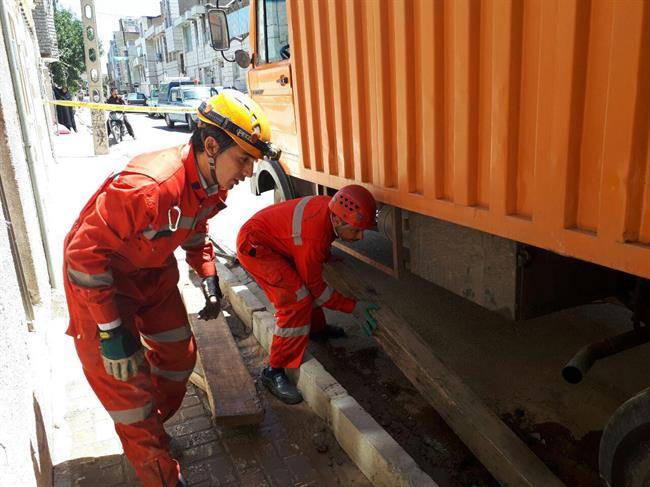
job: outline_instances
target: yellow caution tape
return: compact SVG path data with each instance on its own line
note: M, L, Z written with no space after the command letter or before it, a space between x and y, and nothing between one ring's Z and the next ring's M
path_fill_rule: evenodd
M67 100L47 100L48 103L55 105L82 108L87 108L95 110L115 111L122 112L155 113L196 113L198 109L194 108L167 107L169 106L159 107L155 107L132 105L121 105L101 103L82 102Z

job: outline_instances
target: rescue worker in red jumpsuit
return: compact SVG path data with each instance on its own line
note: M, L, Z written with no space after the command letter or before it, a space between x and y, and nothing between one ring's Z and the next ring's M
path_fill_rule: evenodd
M346 335L342 328L326 324L323 307L353 314L365 322L364 329L369 334L377 324L371 313L376 305L346 297L327 285L322 276L323 263L330 257L330 245L336 237L346 241L362 240L364 232L375 224L376 203L369 191L357 184L342 187L334 196L309 196L273 205L261 210L243 225L237 238L237 253L239 261L263 289L277 310L269 366L262 371L261 381L276 397L289 404L302 402L302 395L287 377L284 368L299 368L309 338L338 338Z
M67 333L72 336L88 382L112 418L126 454L145 487L185 485L178 464L170 452L170 439L162 425L178 410L186 391L186 383L195 365L196 347L177 285L179 276L174 251L179 245L186 251L186 260L201 278L206 305L199 315L205 319L215 318L219 313L221 299L213 249L208 237L208 220L224 208L228 190L252 174L254 161L263 157L278 157L270 144L270 126L260 107L250 98L234 90L225 90L199 106L199 122L188 144L137 156L116 176L109 177L87 203L64 241L64 278L70 321Z

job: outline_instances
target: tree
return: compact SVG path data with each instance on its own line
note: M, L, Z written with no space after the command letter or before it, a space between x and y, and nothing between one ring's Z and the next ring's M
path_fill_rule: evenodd
M62 9L57 9L54 14L54 19L58 45L60 53L59 61L50 65L54 83L59 86L67 85L71 93L77 92L82 86L81 74L85 72L85 63L83 37L83 29L81 20L68 10Z

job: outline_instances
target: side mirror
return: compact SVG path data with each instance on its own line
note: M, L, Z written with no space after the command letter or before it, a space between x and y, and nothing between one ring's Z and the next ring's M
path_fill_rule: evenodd
M248 52L240 49L235 52L235 60L238 65L243 69L244 69L248 68L251 63L251 58Z
M227 17L224 9L210 9L207 14L210 27L211 42L212 48L218 51L227 51L230 47L230 40Z

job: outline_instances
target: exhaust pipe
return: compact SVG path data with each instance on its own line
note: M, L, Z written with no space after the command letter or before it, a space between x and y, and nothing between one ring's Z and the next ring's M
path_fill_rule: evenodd
M591 343L581 348L562 370L562 376L568 383L575 384L581 382L584 376L590 369L596 361L627 350L646 343L650 342L650 327L646 326L642 326L638 328L628 332L607 338L601 341Z

